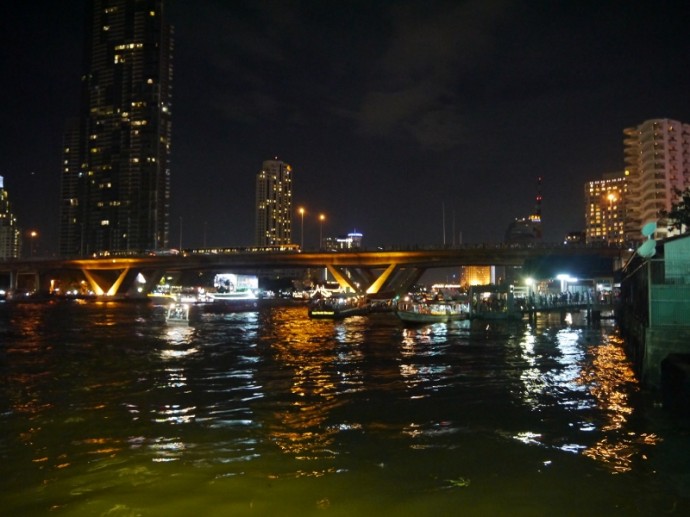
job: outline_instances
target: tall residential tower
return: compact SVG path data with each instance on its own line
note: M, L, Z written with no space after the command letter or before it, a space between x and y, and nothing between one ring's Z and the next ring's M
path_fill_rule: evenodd
M642 240L641 229L648 222L659 221L662 211L668 211L676 200L675 189L683 191L690 185L690 125L669 119L654 119L645 121L639 125L624 130L624 143L626 174L628 181L628 194L626 202L625 242L634 242ZM667 235L666 225L659 224L658 229L658 236L662 238Z
M20 254L21 239L16 217L11 209L8 193L4 188L4 179L0 175L0 259L18 258Z
M263 161L263 166L256 178L256 213L255 242L257 246L268 246L292 244L291 226L292 218L292 170L291 166L276 158L272 160Z
M64 256L87 256L95 253L134 252L167 247L169 238L171 103L172 71L172 30L164 21L162 0L89 0L88 5L85 69L82 78L81 107L79 117L68 126L64 139L60 220L60 254Z

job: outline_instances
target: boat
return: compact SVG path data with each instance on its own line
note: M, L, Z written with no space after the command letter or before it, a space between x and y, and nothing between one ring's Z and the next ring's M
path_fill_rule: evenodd
M166 323L170 325L189 325L189 321L190 307L188 304L179 303L175 303L169 305L166 315Z
M242 289L233 291L208 293L207 298L209 302L204 304L204 311L211 313L221 313L254 311L258 309L258 296L250 289Z
M355 296L332 296L327 298L319 298L312 301L309 306L308 313L310 318L315 319L343 319L347 317L359 315L364 315L370 313L370 308L365 299Z
M418 302L404 301L399 302L395 312L399 319L406 323L422 324L429 323L440 323L468 319L469 313L469 306L465 303L457 301L434 300L432 301L422 301Z
M470 299L471 309L469 317L473 320L510 321L517 321L523 319L523 314L516 302L512 286L504 285L485 285L483 286L470 286Z

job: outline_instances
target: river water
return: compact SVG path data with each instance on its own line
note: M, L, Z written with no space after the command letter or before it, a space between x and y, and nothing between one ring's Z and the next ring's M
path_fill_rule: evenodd
M202 318L189 327L168 327L161 308L131 303L71 303L0 305L0 515L170 516L278 515L282 516L629 515L690 515L690 423L687 417L667 411L639 387L613 322L590 326L577 314L569 325L554 316L533 323L467 325L467 321L405 329L392 315L380 314L337 322L309 320L305 306L264 306L256 312Z

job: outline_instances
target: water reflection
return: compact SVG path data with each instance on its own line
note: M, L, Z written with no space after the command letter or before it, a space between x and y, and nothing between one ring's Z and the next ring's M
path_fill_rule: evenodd
M625 354L622 341L614 334L606 334L599 328L551 326L552 322L547 321L540 327L527 326L519 344L519 357L524 363L520 376L522 387L519 398L534 411L549 412L557 405L572 415L571 432L566 436L556 439L531 430L515 433L514 438L523 442L557 447L566 452L581 454L595 460L615 472L629 472L635 458L644 456L644 448L656 443L657 438L652 434L637 435L630 427L629 418L633 412L630 397L639 389L630 363ZM589 417L596 411L597 418ZM594 442L590 441L596 436L600 437Z
M410 394L411 399L429 398L432 393L441 390L447 384L446 380L450 378L453 370L451 366L444 358L449 358L446 349L448 342L449 327L457 323L439 323L418 327L402 328L400 356L400 375ZM416 436L416 433L408 429L403 432L411 436Z
M9 515L60 513L67 515L172 515L189 509L204 514L311 515L323 509L338 515L514 514L516 507L528 515L558 514L565 505L587 514L630 515L666 500L665 510L673 507L677 499L664 499L672 490L642 461L649 456L655 470L664 471L658 448L670 457L684 449L686 434L669 425L656 435L638 400L638 389L620 340L611 327L596 328L553 321L467 328L453 324L406 329L394 318L361 317L339 322L309 320L303 307L276 307L255 313L201 321L188 328L171 328L145 308L123 305L118 308L81 306L79 311L39 307L0 314L0 456L0 507Z
M305 317L304 311L296 308L284 308L271 311L258 339L270 347L273 358L284 373L280 378L269 380L266 388L275 397L281 397L274 406L281 409L274 411L269 426L270 439L285 453L292 455L299 460L318 460L332 457L335 453L331 448L340 429L338 425L328 425L330 414L347 402L339 395L355 392L362 383L357 363L361 355L355 349L357 336L356 323L323 321L312 321ZM302 471L303 475L323 475L329 468ZM351 329L348 324L356 325Z
M622 339L616 335L604 336L603 343L590 346L587 350L588 360L584 363L578 380L594 398L602 419L601 429L603 437L586 449L582 454L602 463L613 471L620 473L632 470L634 462L645 457L649 447L658 443L658 437L652 433L638 433L630 427L629 420L634 410L630 399L639 389L632 367L624 352Z

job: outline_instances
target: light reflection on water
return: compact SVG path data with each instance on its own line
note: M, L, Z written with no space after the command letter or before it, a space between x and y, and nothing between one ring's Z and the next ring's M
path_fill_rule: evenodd
M167 327L156 308L127 304L26 306L0 310L0 421L1 429L0 506L11 514L122 515L250 514L254 515L367 514L398 515L459 514L524 515L567 514L567 507L591 514L646 515L652 509L688 509L684 481L674 469L663 469L687 449L668 451L667 443L682 443L687 430L651 422L621 341L612 326L594 327L545 319L536 323L471 325L467 322L406 328L388 314L337 321L309 321L304 307L267 307L258 312L199 319L190 327Z

